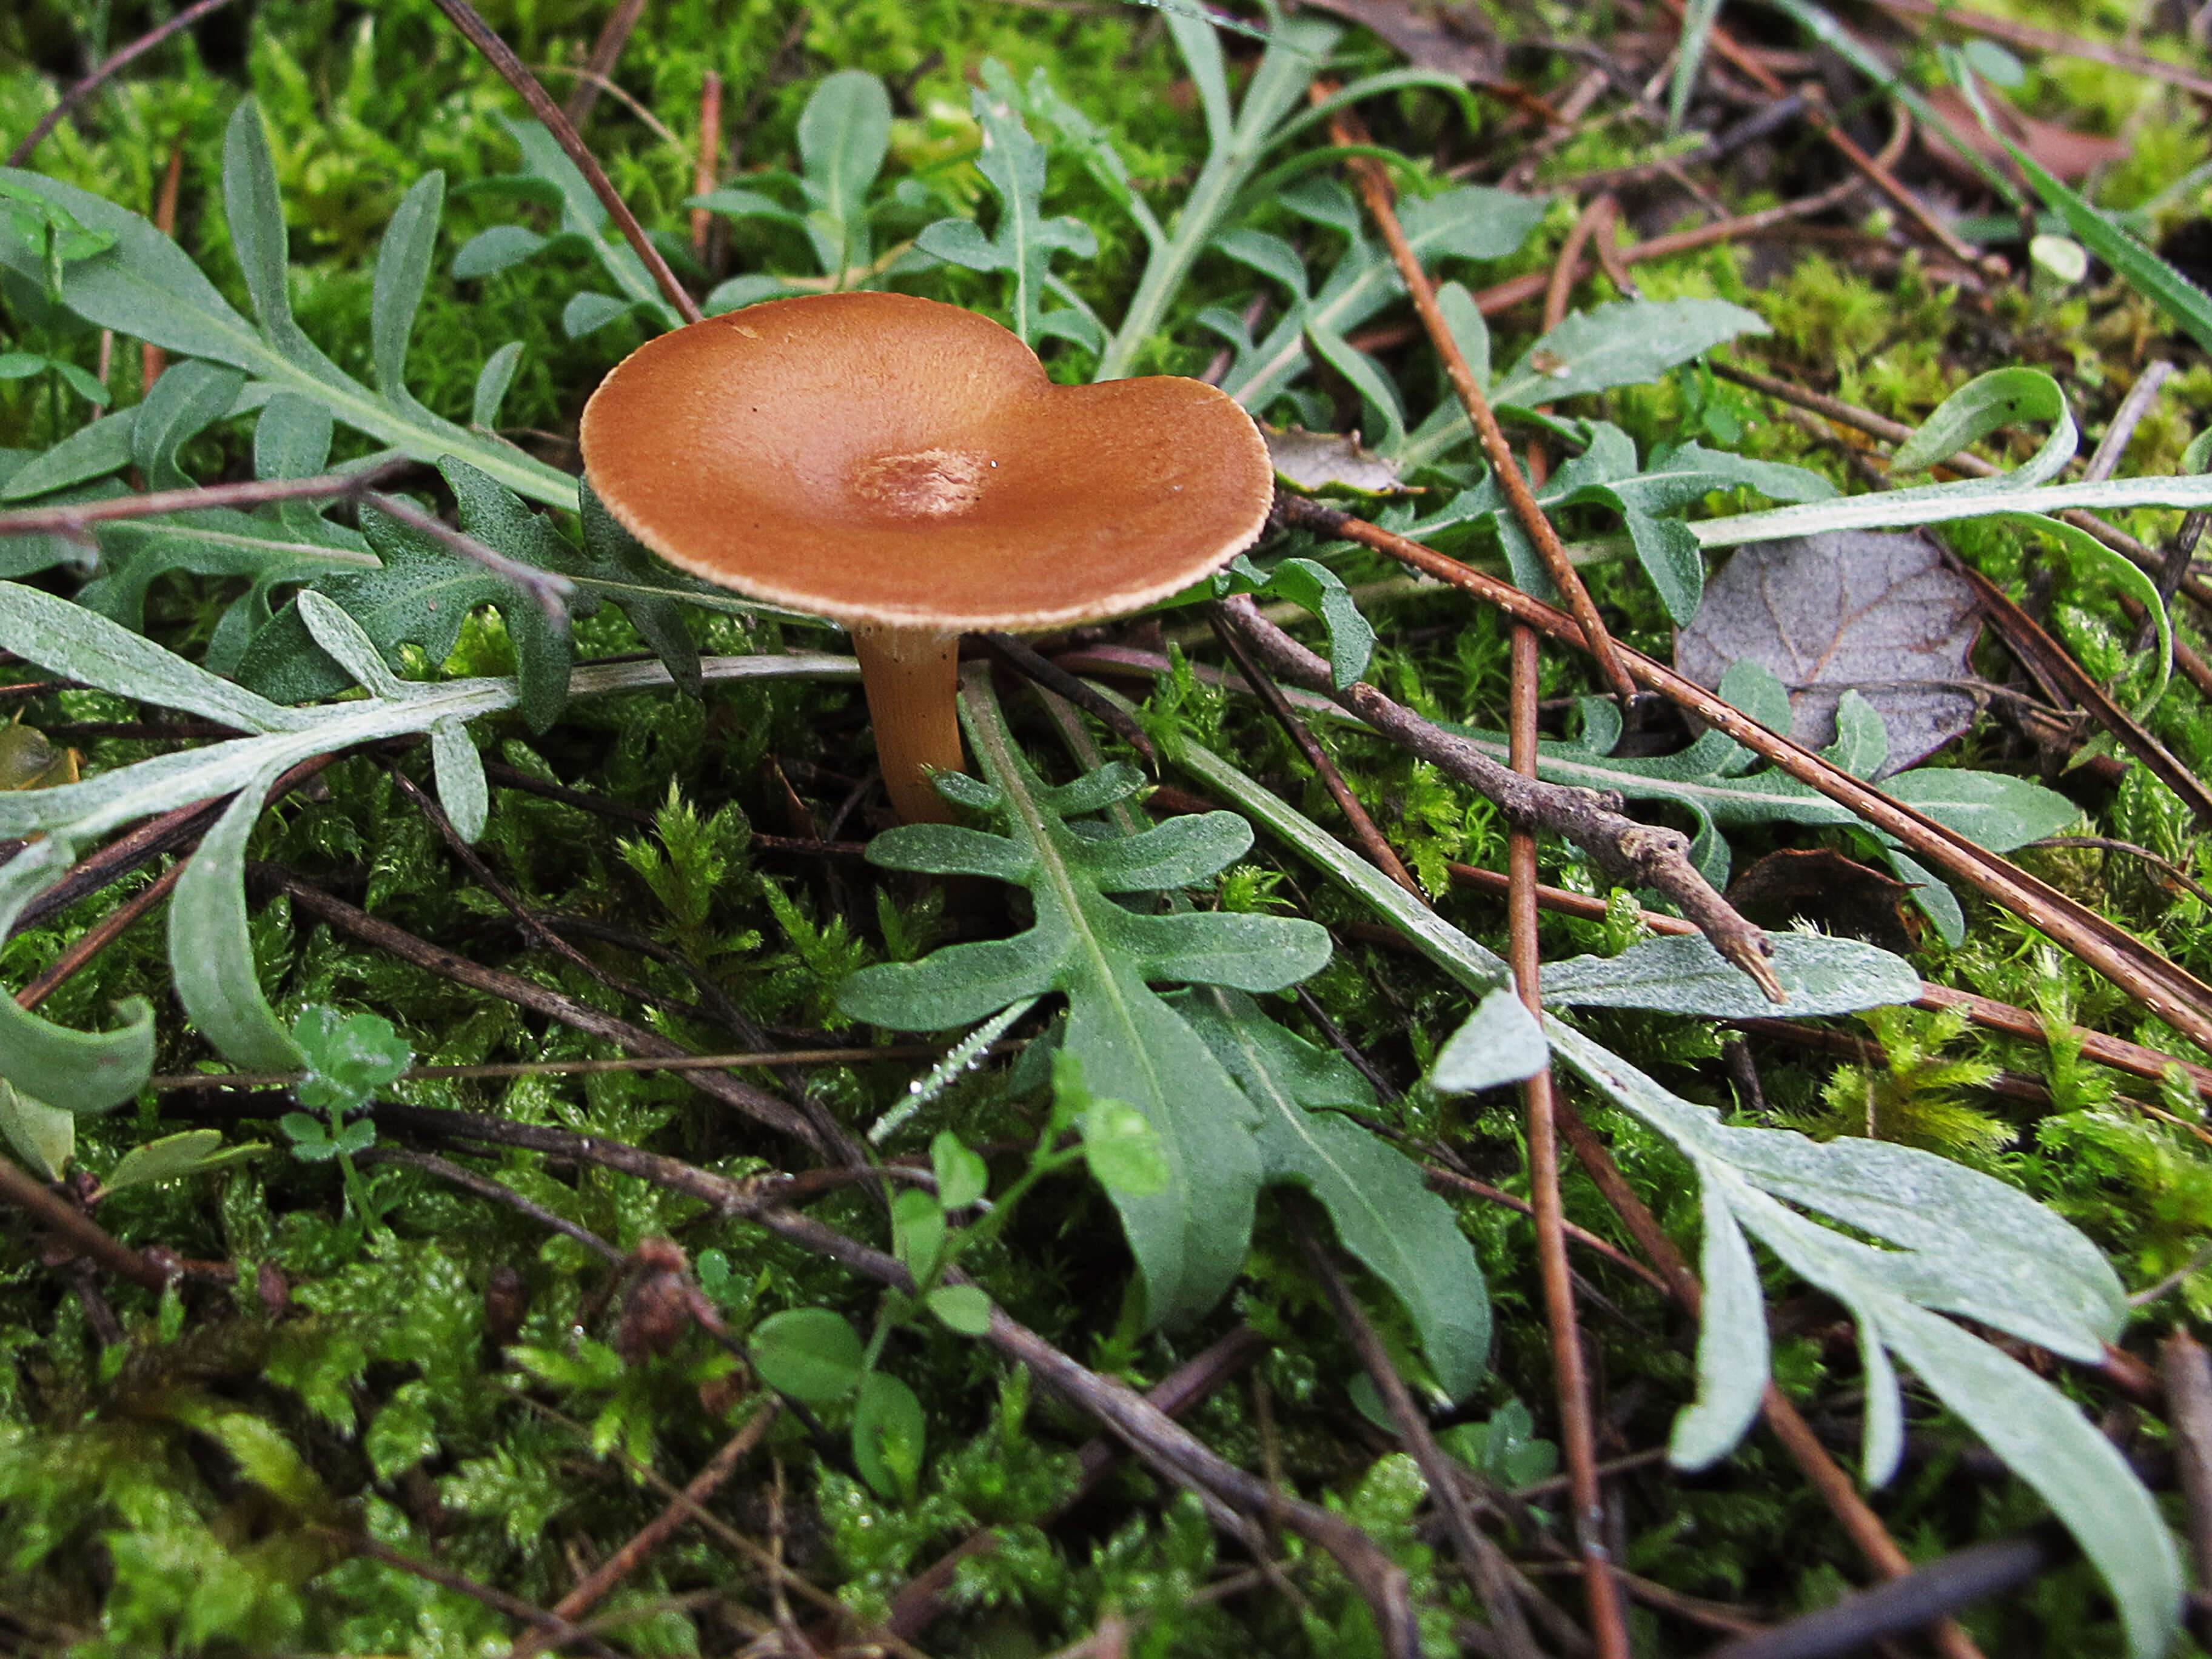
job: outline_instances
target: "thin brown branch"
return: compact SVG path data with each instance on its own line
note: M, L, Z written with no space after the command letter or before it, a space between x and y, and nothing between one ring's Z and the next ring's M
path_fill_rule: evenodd
M1218 610L1273 674L1305 689L1328 695L1378 731L1494 802L1512 825L1559 835L1586 851L1606 873L1621 886L1656 888L1685 911L1722 954L1754 980L1772 1001L1785 1000L1769 961L1771 947L1764 933L1741 917L1698 872L1688 858L1689 839L1677 831L1640 823L1613 810L1613 803L1595 792L1540 781L1500 765L1470 742L1443 731L1362 681L1338 693L1327 663L1259 615L1249 595L1222 601Z
M174 238L184 158L184 143L181 137L173 141L155 204L154 224L164 237ZM144 342L141 347L141 400L150 392L166 368L167 355L162 348Z
M512 1595L481 1583L438 1564L406 1554L368 1534L322 1527L313 1529L361 1555L465 1596L544 1633L562 1645L576 1644L601 1659L619 1659L614 1651L591 1632Z
M1529 1185L1539 1268L1560 1415L1561 1437L1570 1483L1575 1546L1582 1564L1589 1620L1600 1659L1627 1659L1629 1650L1625 1613L1604 1534L1604 1512L1587 1373L1566 1252L1564 1212L1559 1178L1557 1116L1553 1072L1548 1064L1522 1085ZM1518 993L1534 1018L1542 1018L1536 896L1537 874L1534 837L1526 827L1515 827L1509 838L1509 919L1510 961ZM1535 781L1539 653L1534 631L1517 623L1512 628L1510 750L1513 770L1528 783Z
M167 898L186 867L183 860L174 864L70 945L57 959L15 994L18 1005L27 1011L35 1008L95 958L131 926Z
M1994 15L1968 6L1933 0L1874 0L1881 9L1905 15L1940 21L1953 28L2033 50L2112 65L2184 88L2201 98L2212 99L2212 79L2143 53Z
M344 933L443 978L512 1003L641 1055L659 1059L689 1058L677 1043L561 994L448 952L335 897L286 872L265 866L249 866L248 878L259 890L284 892L296 908ZM720 1072L684 1072L695 1087L778 1133L797 1138L826 1153L831 1149L817 1122L783 1100Z
M756 1067L764 1069L807 1065L860 1064L878 1061L939 1060L945 1051L941 1045L908 1043L802 1050L774 1050L638 1059L615 1059L420 1066L408 1069L398 1079L480 1079L560 1075L591 1075L660 1071L721 1070ZM301 1073L198 1073L156 1076L146 1085L160 1092L290 1086L301 1079ZM1010 1039L991 1045L987 1053L1017 1053L1027 1040Z
M724 1485L766 1432L781 1404L772 1400L762 1406L684 1487L680 1496L558 1601L551 1611L556 1618L574 1620L587 1613L682 1527ZM526 1632L511 1649L508 1659L530 1659L547 1645L539 1632Z
M2187 1506L2190 1553L2197 1583L2212 1586L2212 1361L2185 1329L2178 1325L2161 1346L2160 1361L2173 1451Z
M1796 779L1905 843L1905 848L2028 921L2201 1047L2212 1048L2212 988L2132 937L2108 919L1793 742L1761 726L1715 694L1642 653L1626 650L1623 657L1636 679ZM1571 617L1504 583L1401 536L1310 501L1291 497L1285 518L1375 548L1474 593L1554 639L1580 646L1580 629Z
M125 495L106 500L0 513L0 537L47 533L84 538L96 524L197 509L246 507L281 501L323 499L367 500L381 485L415 466L415 461L401 457L362 471L325 474L306 478L233 483ZM334 552L333 558L351 557Z
M1616 659L1610 635L1512 453L1488 401L1443 317L1434 289L1395 212L1393 190L1387 171L1371 157L1357 156L1346 164L1368 212L1382 234L1429 338L1480 441L1492 472L1515 516L1581 627L1605 678L1624 699L1634 690ZM1340 146L1369 143L1364 125L1346 109L1331 117L1331 132ZM1336 90L1324 80L1315 82L1310 92L1317 101Z
M363 497L365 503L440 543L450 551L482 566L527 592L556 628L565 630L568 623L568 599L574 588L568 578L513 558L465 532L452 526L404 498L373 491Z
M703 320L703 312L682 285L574 128L521 60L466 0L434 0L441 10L513 88L576 166L672 309L685 325Z
M1389 1410L1404 1447L1420 1466L1433 1500L1443 1513L1466 1575L1482 1603L1501 1649L1515 1659L1533 1659L1537 1653L1499 1549L1477 1526L1459 1475L1437 1443L1423 1415L1325 1245L1316 1235L1304 1205L1291 1206L1292 1226L1303 1252L1368 1376Z
M1145 1400L1170 1418L1180 1418L1267 1351L1268 1341L1249 1326L1239 1326L1147 1390ZM945 1595L952 1588L961 1562L997 1548L998 1538L992 1528L977 1529L899 1589L891 1598L887 1626L895 1635L910 1639L920 1636L945 1607ZM1075 1454L1081 1474L1074 1490L1036 1524L1048 1528L1103 1483L1119 1459L1116 1446L1103 1437L1085 1442Z
M417 1169L510 1208L541 1225L572 1239L618 1267L628 1260L624 1253L579 1224L574 1223L496 1181L436 1155L387 1145L372 1146L356 1158L361 1167L391 1165Z
M9 153L4 164L12 169L26 167L38 147L69 114L119 70L227 3L227 0L197 0L159 26L109 56L87 76L70 88Z
M1491 1184L1432 1164L1424 1165L1424 1176L1431 1188L1447 1192L1462 1192L1534 1218L1534 1206ZM1568 1240L1597 1254L1665 1295L1670 1287L1656 1272L1606 1240L1572 1222L1562 1220L1562 1231Z
M1318 776L1344 816L1362 850L1382 871L1421 903L1428 904L1428 896L1388 842L1319 741L1292 709L1282 690L1255 660L1235 625L1215 606L1209 607L1209 620L1216 635L1257 696Z
M582 75L562 112L573 127L580 130L594 106L601 87L609 79L643 12L647 0L618 0L596 40Z
M2100 482L2114 476L2139 424L2153 407L2166 380L2176 372L2174 363L2160 358L2148 364L2124 396L2112 421L2088 461L2082 476L2082 482Z
M706 195L715 190L720 156L723 82L719 73L710 70L704 74L700 106L700 128L693 179L693 194ZM695 207L690 213L690 236L694 253L704 263L710 263L709 234L717 221L710 210Z
M1139 722L1123 709L1018 638L1002 632L988 632L973 636L995 659L1073 703L1102 722L1143 757L1147 767L1157 773L1159 763L1156 749Z
M143 1254L123 1244L79 1209L60 1198L7 1158L0 1157L0 1200L24 1211L73 1249L111 1273L158 1293L169 1284L172 1276Z
M1840 206L1865 188L1863 182L1854 177L1810 196L1739 216L1644 240L1619 249L1619 258L1625 267L1758 235ZM1487 287L1474 295L1478 312L1487 318L1545 295L1552 279L1550 271L1538 270ZM1583 273L1578 270L1574 280L1579 281Z

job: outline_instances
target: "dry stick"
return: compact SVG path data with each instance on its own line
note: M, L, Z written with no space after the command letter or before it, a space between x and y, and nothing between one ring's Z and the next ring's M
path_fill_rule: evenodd
M2137 427L2154 404L2165 381L2176 371L2174 363L2160 359L2148 363L2124 396L2108 428L2090 458L2083 475L2083 482L2100 482L2114 476Z
M2162 1345L2160 1358L2172 1443L2188 1510L2191 1555L2197 1583L2212 1587L2212 1366L2203 1348L2179 1325Z
M1844 204L1865 188L1864 181L1853 178L1808 197L1739 216L1646 240L1617 250L1623 264L1632 265L1753 236L1799 219L1809 217ZM1478 311L1486 317L1496 315L1545 294L1552 279L1549 272L1539 270L1479 290L1474 296ZM1575 281L1588 273L1578 267Z
M1942 1617L1941 1629L1955 1629L1948 1614L2027 1584L2078 1553L2061 1525L2050 1521L2014 1537L1976 1546L1936 1559L1881 1587L1849 1597L1833 1606L1708 1650L1708 1659L1821 1659L1862 1653L1885 1638L1909 1635Z
M1979 846L1753 721L1717 695L1638 652L1622 653L1636 679L1817 791L1904 843L1910 853L1928 860L2023 918L2088 963L2200 1047L2212 1048L2212 988L2148 948L2105 918ZM1510 586L1422 545L1316 502L1292 497L1278 505L1285 521L1360 542L1455 584L1565 643L1581 644L1581 630L1571 617Z
M267 866L250 866L248 878L258 886L288 894L295 908L365 943L453 981L513 1003L640 1054L662 1059L685 1058L684 1051L675 1042L565 995L447 951L335 897L283 870ZM829 1153L814 1123L787 1102L732 1077L714 1073L683 1073L693 1086L781 1134L794 1137L821 1152Z
M80 104L121 69L225 4L228 0L198 0L160 26L113 53L66 92L54 108L43 117L8 155L5 165L9 167L24 167L40 143Z
M659 1514L558 1601L551 1611L556 1618L574 1620L585 1615L680 1528L695 1510L704 1505L726 1482L763 1437L779 1409L780 1402L773 1399L761 1407ZM508 1659L530 1659L547 1645L540 1632L532 1631L515 1642Z
M598 37L581 76L562 112L573 127L580 130L595 105L601 87L611 75L645 8L646 0L620 0Z
M1982 256L1899 181L1892 171L1896 157L1869 155L1849 137L1823 105L1819 82L1808 82L1799 90L1807 100L1808 118L1825 139L1856 170L1911 220L1925 237L1971 270L1982 269ZM1708 48L1750 79L1771 98L1779 99L1788 95L1784 83L1767 66L1742 47L1726 29L1715 21L1707 33ZM1679 21L1686 16L1683 0L1662 0Z
M1945 550L1945 563L1972 589L1981 610L2015 658L2054 684L2086 711L2188 808L2199 829L2212 829L2212 792L2154 734L2119 706L2057 641L1990 578Z
M574 587L568 578L515 559L438 519L406 499L374 491L362 496L365 503L440 543L447 550L483 567L530 594L555 626L565 629L568 624L567 599Z
M2179 1066L2193 1089L2212 1102L2212 1070L2077 1024L2064 1034L2087 1059L2147 1080L2161 1081L2168 1069ZM1914 1006L1934 1011L1959 1009L1974 1024L2002 1035L2044 1044L2050 1036L2039 1014L1978 994L1923 981ZM1543 908L1586 920L1604 921L1609 913L1606 900L1553 887L1539 886L1538 902ZM1454 883L1502 895L1507 890L1507 877L1497 872L1452 863L1446 868ZM1680 936L1697 931L1694 925L1675 916L1645 910L1638 913L1642 925L1657 933ZM2212 1140L2212 1133L2191 1124L2191 1127Z
M994 1306L984 1341L1006 1358L1024 1364L1038 1379L1101 1422L1163 1476L1234 1511L1268 1515L1329 1554L1367 1602L1378 1630L1385 1659L1417 1659L1422 1646L1406 1571L1388 1559L1363 1529L1340 1515L1277 1492L1260 1478L1231 1464L1119 1380L1093 1373ZM771 1207L756 1218L763 1226L870 1278L911 1293L915 1281L893 1257L854 1241L808 1217Z
M1146 1393L1146 1401L1172 1419L1182 1416L1209 1396L1227 1380L1267 1352L1271 1344L1250 1326L1239 1326L1170 1374ZM886 1626L894 1635L909 1639L920 1636L945 1608L944 1597L954 1583L961 1562L997 1548L998 1539L991 1529L980 1528L900 1588L891 1597ZM1076 1488L1036 1522L1048 1528L1103 1483L1118 1459L1115 1445L1102 1437L1085 1442L1075 1454L1080 1474Z
M1769 960L1772 949L1764 933L1743 919L1705 880L1688 859L1688 838L1679 832L1626 817L1596 792L1540 781L1500 765L1472 744L1425 721L1363 681L1337 693L1327 663L1260 616L1249 595L1219 602L1219 611L1274 676L1330 696L1378 732L1492 800L1513 826L1558 834L1583 849L1620 886L1656 888L1683 909L1723 955L1759 984L1771 1001L1785 1000Z
M600 1659L618 1659L614 1651L592 1633L510 1594L480 1583L437 1564L405 1554L366 1534L349 1532L326 1526L311 1529L338 1542L360 1555L473 1599L494 1610L542 1631L562 1644L579 1644Z
M1761 1396L1765 1421L1871 1567L1883 1578L1901 1578L1911 1571L1911 1563L1795 1407L1771 1380ZM1614 1161L1608 1148L1570 1103L1562 1099L1558 1120L1562 1136L1645 1255L1668 1281L1675 1297L1693 1317L1702 1317L1702 1285ZM1956 1625L1947 1620L1936 1628L1937 1644L1945 1659L1981 1659L1980 1651Z
M1585 1570L1583 1581L1589 1621L1601 1659L1627 1659L1629 1650L1624 1611L1609 1551L1604 1542L1604 1514L1585 1365L1566 1251L1559 1170L1553 1073L1548 1062L1521 1086L1526 1119L1527 1158L1540 1273L1561 1416L1561 1440L1570 1477L1575 1546ZM1516 989L1533 1017L1541 1020L1534 837L1526 828L1516 827L1509 836L1509 946ZM1536 772L1538 647L1536 634L1523 623L1511 630L1510 755L1514 771L1533 782Z
M1424 904L1428 902L1427 896L1388 842L1311 731L1301 721L1274 681L1252 657L1243 639L1217 606L1209 607L1209 619L1213 630L1253 690L1315 771L1347 821L1362 850L1384 873Z
M434 0L441 10L514 88L574 164L673 309L686 325L704 319L702 311L682 285L570 122L520 58L465 0Z
M156 198L154 222L156 229L166 237L173 238L179 204L184 154L183 140L179 137L173 141ZM142 380L140 392L142 402L166 368L167 355L163 349L147 342L141 348Z
M910 1043L805 1050L772 1050L641 1059L615 1059L420 1066L400 1073L398 1081L428 1079L485 1079L558 1075L590 1075L656 1071L717 1070L941 1059L945 1051L942 1045ZM163 1075L149 1079L147 1087L166 1092L289 1086L303 1079L304 1073L235 1073ZM1011 1039L990 1045L985 1053L1012 1053L1025 1046L1025 1039Z
M211 507L242 507L288 501L327 499L369 499L377 489L416 465L412 459L399 458L360 471L331 473L305 478L244 483L160 491L66 505L0 513L0 537L45 533L83 537L94 524ZM355 562L349 556L331 555Z
M1158 761L1156 749L1139 722L1129 714L1021 640L1003 632L988 632L972 636L996 659L1091 714L1144 757L1147 766L1158 772Z
M501 1182L434 1154L386 1145L371 1146L355 1159L360 1166L396 1165L417 1169L511 1208L532 1220L574 1240L618 1267L628 1262L625 1254L589 1230L540 1205Z
M81 1254L110 1273L158 1293L168 1285L172 1276L143 1254L123 1244L81 1211L48 1190L44 1185L9 1159L0 1158L0 1200L22 1209Z
M984 1341L1099 1420L1164 1477L1233 1510L1270 1513L1328 1553L1370 1605L1388 1659L1418 1659L1419 1641L1406 1573L1387 1559L1362 1529L1337 1514L1273 1492L1262 1480L1229 1463L1121 1382L1091 1371L994 1306ZM377 1124L441 1139L514 1146L609 1168L697 1198L723 1218L744 1217L880 1284L913 1294L915 1282L896 1259L780 1206L794 1184L787 1176L756 1177L740 1182L624 1143L479 1114L379 1103L371 1113ZM287 885L296 903L319 901L331 923L415 960L441 951L301 884ZM495 994L533 1007L544 995L538 988L461 963L477 980L507 981ZM282 885L293 880L278 872L268 878ZM950 1282L971 1282L956 1271ZM606 1018L584 1010L604 1026Z
M1537 1654L1500 1550L1477 1526L1459 1475L1436 1442L1425 1419L1328 1249L1316 1235L1306 1206L1294 1200L1285 1205L1299 1245L1362 1364L1389 1410L1401 1442L1422 1469L1432 1499L1443 1511L1466 1575L1482 1601L1501 1648L1513 1659L1532 1659ZM1614 1652L1601 1644L1601 1653Z
M222 810L228 797L184 805L150 820L80 861L52 885L40 891L21 908L9 938L14 937L107 886L158 856L184 848L195 840ZM264 798L264 805L278 799L343 758L334 753L310 757L282 775Z
M700 129L693 181L693 194L706 195L716 188L720 149L723 83L719 73L711 70L705 72L701 97ZM709 235L716 220L710 210L695 207L690 212L690 236L694 253L704 263L708 260Z
M1424 1176L1432 1190L1463 1192L1533 1218L1535 1207L1528 1201L1487 1183L1435 1164L1424 1164ZM1668 1291L1667 1282L1654 1271L1601 1237L1570 1221L1562 1221L1563 1234L1571 1241L1596 1253L1663 1294Z
M386 771L471 876L510 914L528 942L556 956L620 995L667 1012L680 1012L680 1005L646 987L611 973L556 933L499 878L482 854L459 835L440 803L395 763L386 763Z
M1613 642L1556 530L1544 513L1519 465L1480 386L1443 315L1434 289L1395 213L1391 184L1386 171L1371 157L1358 156L1346 163L1364 205L1386 241L1401 278L1475 432L1517 522L1534 545L1554 585L1577 619L1606 678L1623 699L1633 696L1633 687L1615 657ZM1331 118L1332 137L1340 145L1370 143L1365 128L1346 110ZM1311 94L1318 102L1335 89L1324 80L1315 82Z
M187 866L179 860L89 930L16 994L17 1005L27 1011L36 1007L87 965L132 925L167 897Z

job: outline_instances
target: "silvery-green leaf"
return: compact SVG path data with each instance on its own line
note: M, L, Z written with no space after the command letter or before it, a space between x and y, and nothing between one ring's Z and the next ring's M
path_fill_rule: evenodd
M471 424L490 430L497 425L499 414L523 353L523 343L519 340L509 342L487 358L478 374L472 398Z
M1770 331L1758 314L1729 302L1714 300L1625 300L1571 315L1529 349L1517 365L1491 388L1492 403L1502 408L1527 408L1577 395L1655 380L1669 369L1737 336Z
M866 198L890 149L893 113L890 94L880 77L863 70L848 70L825 76L808 100L798 124L797 137L811 211L809 229L823 272L833 275L867 264L869 258Z
M1377 1109L1371 1088L1342 1057L1310 1044L1267 1018L1255 1000L1243 994L1206 988L1178 994L1169 1000L1200 1035L1261 1113L1258 1133L1265 1182L1302 1184L1328 1209L1341 1243L1398 1297L1413 1320L1429 1362L1449 1401L1458 1401L1474 1389L1486 1369L1490 1338L1489 1302L1479 1265L1448 1204L1428 1190L1419 1167L1389 1145L1331 1107L1371 1112Z
M565 336L571 340L581 338L629 314L632 304L621 299L586 289L572 296L562 313L562 326Z
M2050 422L2052 429L2035 457L2002 476L2012 483L2038 484L2058 475L2078 448L2078 432L2063 390L2051 375L2039 369L2011 367L1985 373L1950 395L1892 455L1893 471L1901 473L1926 469L1952 458L1991 432L2009 425Z
M465 842L473 843L479 839L489 819L488 785L480 756L461 721L448 719L434 724L430 732L435 783L441 804L454 830Z
M0 501L24 501L109 475L131 464L133 452L133 435L139 410L136 406L89 422L18 468L0 487Z
M64 1175L75 1152L75 1115L18 1092L8 1081L0 1078L0 1133L33 1172L50 1181L59 1181Z
M295 601L299 615L315 642L372 696L389 699L403 699L410 695L410 688L389 670L374 641L349 616L325 596L310 589L302 591Z
M1699 1266L1704 1291L1697 1360L1698 1396L1677 1414L1669 1439L1668 1461L1680 1469L1700 1470L1722 1458L1739 1443L1759 1413L1771 1368L1762 1286L1748 1244L1724 1198L1710 1185L1701 1194L1704 1234Z
M1443 1093L1472 1093L1523 1080L1543 1070L1549 1064L1549 1051L1540 1024L1510 985L1491 992L1478 1003L1475 1012L1445 1043L1430 1073L1431 1085Z
M52 1107L79 1115L104 1113L133 1097L151 1073L155 1042L152 1010L143 999L131 998L116 1006L123 1025L109 1033L88 1033L56 1025L20 1007L12 996L0 994L0 1073L17 1089ZM49 839L33 842L0 867L0 938L4 936L29 898L59 878L69 864L70 848L59 841Z
M164 373L142 403L131 430L132 458L153 490L187 489L191 483L179 465L178 453L181 447L228 413L245 380L240 373L199 360L185 360Z
M1773 934L1771 967L1790 1000L1778 1009L1741 969L1726 961L1701 934L1646 939L1614 957L1585 957L1545 966L1541 980L1543 998L1547 1006L1637 1008L1717 1018L1822 1016L1915 1001L1922 994L1922 981L1909 963L1888 951L1859 940L1786 932Z
M380 248L374 276L371 320L372 357L377 385L387 400L410 412L420 408L405 385L405 368L415 319L428 279L443 204L444 173L434 170L422 176L404 196L387 226Z
M304 723L301 716L204 671L146 639L76 605L21 584L0 583L0 647L64 678L78 679L131 698L182 711L252 732L296 729Z
M452 275L458 280L481 280L526 260L548 246L548 239L520 225L500 225L489 228L471 238L457 252L452 264Z
M272 771L251 780L230 803L190 860L172 897L169 939L171 969L175 993L198 1031L224 1057L246 1069L291 1071L301 1065L301 1053L270 1006L258 981L242 881L246 848L275 775Z

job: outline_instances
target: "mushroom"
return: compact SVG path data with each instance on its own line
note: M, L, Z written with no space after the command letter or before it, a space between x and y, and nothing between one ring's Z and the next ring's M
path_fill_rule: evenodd
M683 569L750 597L838 620L851 629L889 794L906 821L947 821L952 816L927 775L964 767L956 709L957 636L966 631L1037 631L1122 616L1187 587L1255 540L1272 503L1268 449L1251 418L1219 389L1192 379L1158 377L1060 386L1018 336L979 314L950 305L894 293L858 292L771 301L653 338L609 374L584 410L580 437L590 483L607 510L647 546Z

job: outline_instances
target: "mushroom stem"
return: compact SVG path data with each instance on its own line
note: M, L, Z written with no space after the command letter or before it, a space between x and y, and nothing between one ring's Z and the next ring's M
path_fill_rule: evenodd
M878 758L890 799L902 819L908 823L951 823L955 812L929 782L927 772L966 770L957 710L958 635L937 629L890 625L860 625L851 630L874 731Z

